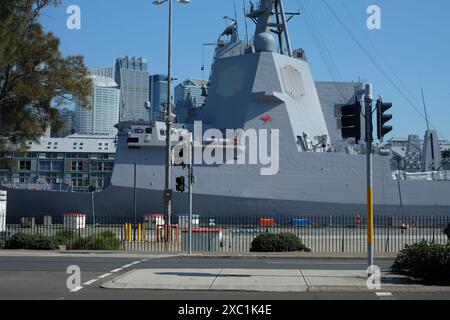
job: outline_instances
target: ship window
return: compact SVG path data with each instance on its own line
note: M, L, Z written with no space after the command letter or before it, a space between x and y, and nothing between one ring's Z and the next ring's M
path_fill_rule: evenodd
M139 143L139 138L128 138L127 141L127 143Z
M153 131L152 128L146 128L146 134L152 134Z
M165 130L163 129L160 130L160 135L165 136Z

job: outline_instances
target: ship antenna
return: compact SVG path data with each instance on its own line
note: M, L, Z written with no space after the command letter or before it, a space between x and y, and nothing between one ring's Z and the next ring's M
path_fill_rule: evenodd
M421 90L423 105L425 114L425 118L427 126L427 129L429 132L430 128L429 123L427 110L425 98L424 93L424 91L422 87Z
M245 0L243 0L243 7L244 19L245 25L246 41L248 47L249 44L248 29L248 25L246 15L246 7Z
M234 14L235 20L237 24L237 13L236 4L235 0L233 0Z

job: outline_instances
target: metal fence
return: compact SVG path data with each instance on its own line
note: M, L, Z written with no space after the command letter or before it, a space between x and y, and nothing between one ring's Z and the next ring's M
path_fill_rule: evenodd
M291 217L212 217L195 215L193 219L192 248L194 252L250 252L252 242L259 235L265 233L291 233L300 237L306 246L316 253L362 253L367 251L367 225L365 217L313 216ZM137 218L112 216L95 218L83 215L73 215L40 217L24 216L16 216L8 218L6 226L0 229L0 240L5 241L17 233L38 234L49 236L57 236L65 233L73 235L73 242L69 246L73 249L82 249L84 247L76 248L76 240L89 238L96 240L107 232L110 237L114 237L120 245L113 249L138 252L187 252L189 248L189 216L174 216L168 229L161 215L149 215ZM450 216L404 217L388 217L380 216L375 218L375 252L380 253L397 253L407 245L423 240L443 244L449 240L443 231L450 222ZM98 245L98 250L105 249ZM107 245L105 250L111 249Z

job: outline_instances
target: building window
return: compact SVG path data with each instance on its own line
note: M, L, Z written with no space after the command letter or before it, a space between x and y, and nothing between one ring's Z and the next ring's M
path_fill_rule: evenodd
M19 161L19 169L22 170L31 171L31 161Z
M71 181L72 187L76 187L75 188L79 187L83 187L83 179L82 175L73 175Z
M83 171L83 163L81 162L72 162L72 171Z

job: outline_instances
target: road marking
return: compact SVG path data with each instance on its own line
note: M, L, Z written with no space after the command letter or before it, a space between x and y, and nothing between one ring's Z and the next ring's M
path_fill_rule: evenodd
M135 265L141 263L141 261L134 261L136 262L132 262L131 265Z
M124 269L128 268L132 266L132 264L130 264L122 266L123 270Z
M104 274L98 277L98 279L102 279L112 275L112 273L107 273L105 274Z
M83 284L84 286L88 286L98 281L98 279L93 279L88 281Z
M392 293L388 292L378 292L375 294L379 297L391 297L393 296Z
M115 273L119 272L123 270L123 268L120 268L110 271L111 273Z
M71 290L70 291L75 293L76 292L81 291L79 290L83 289L83 287L77 287Z
M380 299L381 300L396 300L392 293L388 292L377 292L376 294Z
M286 264L305 265L348 265L366 265L366 263L345 262L266 262L266 264Z

